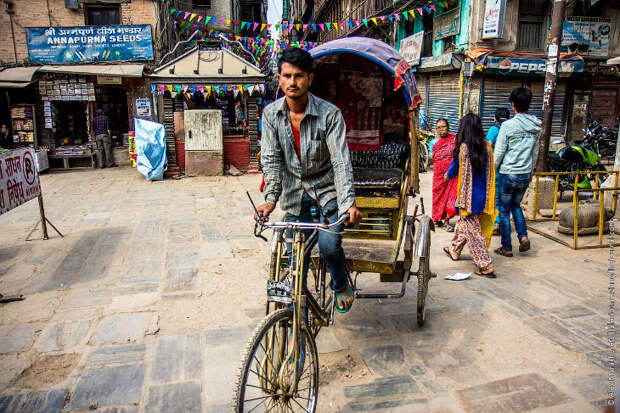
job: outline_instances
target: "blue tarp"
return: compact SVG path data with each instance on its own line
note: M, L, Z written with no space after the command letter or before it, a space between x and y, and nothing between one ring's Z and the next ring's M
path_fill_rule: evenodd
M164 168L167 162L166 152L165 131L164 126L158 123L141 119L135 119L135 141L137 156L137 169L146 179L150 181L163 179Z

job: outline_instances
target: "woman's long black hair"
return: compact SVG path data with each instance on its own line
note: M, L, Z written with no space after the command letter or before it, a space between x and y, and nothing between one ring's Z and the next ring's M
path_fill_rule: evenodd
M459 148L463 142L467 145L471 163L474 170L478 173L482 173L486 164L488 154L486 147L481 120L478 115L469 113L460 120L458 133L456 139L456 146L453 153L454 159L458 161Z

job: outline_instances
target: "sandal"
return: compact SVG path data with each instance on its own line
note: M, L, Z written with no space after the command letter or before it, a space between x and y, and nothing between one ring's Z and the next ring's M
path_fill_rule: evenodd
M520 240L519 251L519 252L523 252L528 251L531 247L531 246L529 238L524 238Z
M453 261L457 261L458 259L458 257L456 258L455 259L451 252L449 248L450 247L444 247L443 250L451 259Z
M486 267L484 268L478 268L478 269L475 273L478 275L483 276L489 278L495 278L497 277L495 273L494 272L493 268Z
M513 255L512 251L508 251L506 250L502 247L495 249L494 252L499 255L501 255L507 257L513 257Z
M338 312L343 314L348 312L351 309L353 302L347 307L347 301L353 292L353 290L350 285L346 289L346 296L342 297L341 295L340 297L339 292L335 292L335 297L336 299L334 303L335 307ZM344 290L340 292L341 293L345 290ZM341 308L341 304L343 308Z

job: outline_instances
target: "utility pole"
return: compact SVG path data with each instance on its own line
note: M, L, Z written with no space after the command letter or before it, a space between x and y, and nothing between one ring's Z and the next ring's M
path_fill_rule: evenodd
M544 89L541 137L539 143L539 149L538 158L536 164L536 172L542 172L547 170L547 159L550 140L553 110L554 103L560 52L559 50L561 41L565 7L565 0L554 0L552 16L552 24L550 30L550 42L548 46L548 56Z

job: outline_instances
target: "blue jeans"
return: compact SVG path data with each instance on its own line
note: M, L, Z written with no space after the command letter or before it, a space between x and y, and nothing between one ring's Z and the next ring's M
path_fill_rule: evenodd
M527 232L524 214L520 206L522 199L529 184L530 174L503 174L499 173L499 213L500 221L501 243L505 251L512 251L510 217L511 211L519 241L527 236Z
M326 263L331 275L331 288L335 291L339 292L343 290L347 287L347 272L344 252L342 248L342 236L338 234L331 234L324 231L319 231L318 238L318 244L320 253ZM311 198L308 194L304 194L302 198L300 215L297 216L287 213L284 221L291 222L312 222L313 218L312 209L317 207L315 200ZM336 199L332 199L322 208L322 212L328 219L330 223L337 221L338 217L338 208ZM309 263L305 262L302 276L304 284L306 284ZM343 224L330 229L331 232L342 232L344 228ZM291 243L287 243L287 250L292 264L292 247ZM312 230L303 230L306 239L312 234ZM292 237L291 231L287 231L286 235L287 239Z

